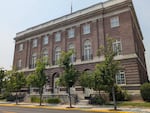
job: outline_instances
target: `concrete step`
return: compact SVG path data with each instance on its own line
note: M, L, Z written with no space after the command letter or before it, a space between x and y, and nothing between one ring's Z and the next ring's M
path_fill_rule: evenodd
M82 100L79 100L78 105L88 105L89 104L89 100L84 100L86 99Z

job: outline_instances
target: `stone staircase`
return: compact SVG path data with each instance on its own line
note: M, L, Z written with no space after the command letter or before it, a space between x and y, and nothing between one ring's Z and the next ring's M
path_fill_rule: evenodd
M81 106L88 105L89 105L89 100L83 99L85 100L78 100L80 101L76 104L79 105L83 105Z

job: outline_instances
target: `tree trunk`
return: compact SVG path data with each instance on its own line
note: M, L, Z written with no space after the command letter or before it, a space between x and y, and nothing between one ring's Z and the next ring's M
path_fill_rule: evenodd
M18 105L18 94L16 90L16 105Z
M71 95L70 90L70 86L68 89L69 96L70 108L72 108Z
M117 110L117 106L115 94L115 88L113 84L112 89L112 93L114 105L114 110Z
M41 91L39 91L40 93L40 106L42 106L42 98L43 88L38 89Z
M99 92L99 97L101 97L100 89L98 90Z

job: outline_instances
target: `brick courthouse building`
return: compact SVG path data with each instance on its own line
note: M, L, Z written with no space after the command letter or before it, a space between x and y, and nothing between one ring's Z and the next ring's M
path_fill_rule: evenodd
M97 57L97 51L100 46L104 46L107 35L117 40L113 44L113 50L118 51L118 55L114 58L120 61L123 68L116 76L116 83L127 89L131 92L136 92L139 88L141 84L148 81L148 77L147 72L145 60L145 49L143 43L143 38L137 18L133 5L132 0L109 0L105 2L97 4L81 10L72 13L53 20L47 22L27 29L23 31L16 34L15 41L15 45L14 60L13 64L18 70L23 71L27 74L35 70L35 66L36 60L42 56L47 57L47 62L46 73L48 80L47 86L45 88L44 94L56 93L55 81L61 73L61 69L59 67L56 62L59 58L62 51L66 51L70 49L74 49L75 53L72 57L72 62L73 60L75 66L79 71L94 70L95 64L104 60L103 56ZM76 85L75 90L80 92L82 88ZM38 91L34 89L34 92Z

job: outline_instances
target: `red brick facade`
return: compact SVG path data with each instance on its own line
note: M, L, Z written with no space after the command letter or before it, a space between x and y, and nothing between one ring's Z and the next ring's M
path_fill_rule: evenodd
M50 81L50 89L53 89L54 80L54 76L56 73L61 74L61 69L56 65L54 65L55 53L55 48L60 47L62 51L68 51L68 45L72 43L75 47L76 57L75 67L80 71L90 70L94 70L96 62L102 62L101 58L97 58L97 50L100 46L104 46L105 44L106 37L110 36L115 39L121 41L122 50L120 55L115 58L120 61L123 68L125 72L125 79L126 83L123 87L134 90L138 89L141 84L148 81L145 59L144 50L145 52L144 46L142 41L143 39L138 22L136 16L131 0L123 0L121 3L119 0L115 0L118 2L114 3L113 1L108 1L104 3L97 4L86 9L81 10L76 12L48 22L32 28L26 30L16 34L15 42L16 40L13 66L19 69L28 73L35 70L31 68L31 58L33 53L37 53L37 57L40 58L43 50L46 49L48 50L48 64L51 64L47 68L46 72L49 77ZM91 58L89 61L83 61L84 49L84 42L88 39L91 43L91 47L92 51ZM110 19L117 16L119 19L119 26L112 28L110 24ZM83 34L83 27L86 23L90 25L90 34ZM67 31L71 28L75 29L75 33L73 38L68 38L68 33ZM57 32L61 32L61 41L55 43L55 35ZM44 36L48 36L48 44L43 46L43 40ZM33 48L32 45L34 39L37 39L37 47ZM23 44L23 50L18 52L20 44ZM20 58L21 62L21 67L18 67L18 61Z

